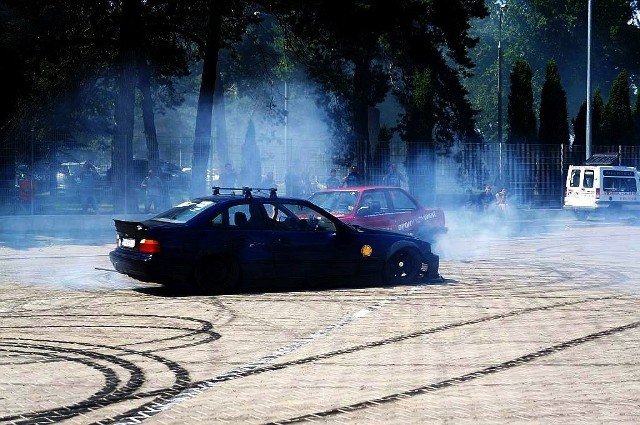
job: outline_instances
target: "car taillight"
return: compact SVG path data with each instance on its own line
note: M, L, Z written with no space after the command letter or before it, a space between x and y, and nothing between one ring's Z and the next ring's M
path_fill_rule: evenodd
M599 199L600 197L600 188L596 188L595 195L596 199Z
M139 245L139 251L142 253L152 254L161 252L160 251L160 245L158 241L157 240L147 239L141 239Z

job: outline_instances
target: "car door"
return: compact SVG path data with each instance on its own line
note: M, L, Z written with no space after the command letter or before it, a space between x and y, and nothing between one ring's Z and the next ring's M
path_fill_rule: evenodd
M405 233L413 233L421 223L423 220L420 213L420 209L416 202L403 191L400 189L390 189L387 193L389 199L389 203L393 211L393 215L391 217L391 223L392 230Z
M356 219L354 223L367 227L380 229L393 230L395 225L391 209L388 204L388 198L384 189L373 189L364 191L360 197L358 203L356 210Z
M221 211L210 220L208 232L209 249L232 255L236 257L241 266L244 277L251 279L273 277L274 269L273 251L271 247L273 239L272 230L268 224L263 207L250 200L233 204Z
M313 208L306 203L284 202L272 202L271 209L276 212L272 215L273 239L272 247L274 262L275 274L283 278L305 278L352 275L356 272L358 258L355 254L354 241L346 234L339 231L335 219Z
M566 205L574 207L588 207L593 208L595 207L596 189L594 185L595 177L595 172L594 168L582 167L576 167L570 170L570 174L568 177L568 186L566 190L565 203Z

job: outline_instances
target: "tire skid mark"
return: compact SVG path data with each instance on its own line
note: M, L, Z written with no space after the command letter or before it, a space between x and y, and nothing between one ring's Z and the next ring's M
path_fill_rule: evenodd
M0 421L10 421L15 424L30 423L48 423L71 418L91 410L98 406L103 406L119 400L132 394L141 387L144 381L144 375L141 368L132 363L117 356L98 353L86 350L58 347L49 345L18 342L0 342L0 347L5 346L4 351L8 351L8 348L19 349L24 353L28 350L37 350L28 352L29 354L48 358L57 361L70 361L79 363L97 370L105 376L106 382L103 388L88 398L70 405L58 407L51 409L26 413L5 417L0 417ZM87 359L68 356L64 354L72 354L82 356L91 359L101 360L118 366L128 371L130 375L129 380L118 390L120 381L115 370ZM58 352L63 354L53 354L49 352Z
M557 344L507 361L456 377L378 398L364 401L323 411L276 421L268 423L269 425L286 424L315 420L375 407L385 404L392 403L416 396L430 393L442 389L465 383L480 378L501 372L530 363L538 359L605 337L640 327L640 322L633 322L623 326L611 328Z
M156 403L168 397L173 396L188 388L191 381L189 372L178 363L147 351L138 351L126 348L75 342L52 340L33 340L22 338L5 338L4 341L0 340L0 346L4 345L28 348L38 350L48 350L74 354L109 362L121 366L131 374L129 382L122 389L108 393L100 397L92 397L69 406L64 406L42 411L26 413L18 415L19 420L24 418L25 422L12 420L16 423L47 423L56 422L74 417L93 410L126 400L142 398L143 394L134 394L142 385L145 380L143 371L132 363L118 356L99 353L91 350L102 349L113 350L122 352L126 355L138 355L155 361L165 366L169 371L173 373L175 382L171 387L165 388L160 392L156 392L160 399L150 402ZM86 346L87 350L81 349L67 348L45 344L60 344ZM35 355L41 355L40 351L29 353ZM0 422L6 419L0 416Z
M33 318L42 318L49 317L57 319L67 317L75 319L82 317L85 318L102 318L111 317L119 319L126 318L135 318L137 319L154 318L163 320L170 319L189 322L195 322L201 326L197 329L192 329L178 326L138 325L107 325L95 324L97 325L84 324L82 328L113 328L117 329L126 328L132 328L174 330L186 332L172 337L154 339L114 346L119 348L173 341L203 334L208 335L204 340L161 348L150 349L142 352L147 353L166 351L190 347L214 341L222 337L217 332L213 331L213 324L206 320L191 317L177 316L145 315L126 314L110 315L86 314L69 314L62 315L40 314L33 314L31 315L0 315L0 319ZM44 327L49 328L75 328L75 326L69 325L46 325L40 324L36 326L0 326L0 329L27 329L31 327L39 329Z
M39 347L34 343L65 344L70 344L89 347L85 350L41 345L42 349L50 349L63 352L75 353L105 361L116 359L112 362L121 365L117 362L130 363L117 356L104 354L87 350L103 349L121 351L128 355L138 355L160 363L173 373L175 382L171 387L162 389L157 399L149 403L152 404L160 402L166 398L179 394L190 386L191 380L189 372L179 364L169 359L145 352L94 344L51 340L34 340L33 347ZM42 418L42 423L56 422L83 414L90 411L123 401L134 399L140 399L143 395L133 393L144 384L144 374L142 370L129 380L136 384L136 388L126 392L120 390L116 393L111 393L99 400L88 399L72 405L78 407L71 411L69 406L57 408L39 412L21 414L20 418L35 414ZM15 339L19 341L29 341L25 339ZM24 423L33 423L31 420ZM14 340L10 338L6 340Z
M293 351L298 348L359 318L367 315L393 300L389 299L363 309L307 337L301 338L269 355L265 356L250 364L232 370L211 379L192 383L189 387L177 395L167 399L163 402L151 402L117 416L98 422L102 424L136 424L170 408L175 405L193 398L206 391L224 382L311 363L364 350L401 342L411 339L452 329L530 313L609 299L616 299L620 296L608 296L604 297L596 297L516 310L510 312L482 317L461 322L457 322L376 341L287 362L261 366ZM400 298L410 295L406 293L394 298Z

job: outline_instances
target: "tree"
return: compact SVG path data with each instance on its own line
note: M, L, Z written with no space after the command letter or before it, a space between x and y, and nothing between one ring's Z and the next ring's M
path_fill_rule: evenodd
M533 107L532 72L528 63L524 59L520 59L515 62L510 75L510 93L508 99L508 109L507 114L509 131L507 142L511 144L525 143L530 144L536 143L536 136L537 132L536 123L536 119Z
M310 76L338 100L334 104L340 106L347 102L352 126L337 136L351 140L351 152L359 152L359 163L368 162L369 147L367 122L368 108L380 102L392 88L405 108L412 103L411 91L416 77L424 73L431 73L435 98L432 119L437 122L436 140L451 143L452 138L446 134L473 126L473 114L465 102L466 92L459 83L473 65L466 51L478 42L468 35L470 17L485 17L487 12L483 1L455 1L440 2L346 1L331 0L304 2L305 6L283 14L280 20L288 30L284 33L295 35L292 48L308 67ZM431 135L420 135L420 139L428 144L427 149L434 149ZM418 117L415 110L411 117Z
M632 141L631 137L633 128L633 124L631 114L629 90L629 77L626 70L621 71L613 82L609 97L604 109L603 122L603 127L604 133L610 145L632 145Z
M576 114L584 99L587 34L587 0L508 0L503 20L501 43L505 64L513 64L517 58L525 58L536 73L533 80L534 93L538 93L543 83L544 74L536 71L543 70L550 57L554 57L563 79L567 97L567 108L570 115ZM640 3L626 0L594 0L592 26L592 82L594 86L604 86L605 82L612 81L621 68L629 69L632 78L640 73L640 29L636 15ZM490 19L472 21L472 35L480 37L481 43L469 53L477 65L474 76L465 81L474 107L479 110L478 125L487 139L495 138L497 117L495 104L497 85L498 6L493 6L494 2L487 2L492 11Z
M569 143L569 123L566 99L566 94L561 84L560 77L556 63L552 60L547 65L545 81L542 87L539 117L540 123L538 136L538 140L543 144L552 144L557 145Z

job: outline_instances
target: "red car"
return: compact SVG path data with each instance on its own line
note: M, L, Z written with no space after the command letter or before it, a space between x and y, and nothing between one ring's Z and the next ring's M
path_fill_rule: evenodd
M356 187L329 189L314 193L309 200L349 224L372 228L385 229L412 235L427 241L434 241L438 235L447 231L444 212L439 208L425 208L406 191L398 187L374 186Z

